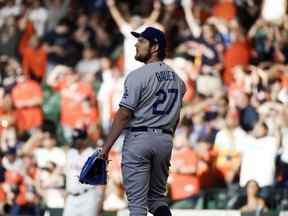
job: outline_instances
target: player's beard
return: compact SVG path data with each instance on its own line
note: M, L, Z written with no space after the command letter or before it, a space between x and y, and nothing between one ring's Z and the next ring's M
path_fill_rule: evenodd
M146 53L145 55L139 55L139 53L136 53L135 58L136 60L141 62L145 63L149 60L151 56L150 53Z

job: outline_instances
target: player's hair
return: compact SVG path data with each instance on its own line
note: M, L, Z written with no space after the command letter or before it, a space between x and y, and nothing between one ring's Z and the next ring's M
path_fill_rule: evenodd
M166 50L164 49L160 49L160 46L158 52L157 57L161 60L163 60L166 56ZM152 41L150 41L150 46L152 46L156 44L158 44Z
M158 54L158 58L161 60L162 60L166 57L166 53L165 49L163 50L159 50Z

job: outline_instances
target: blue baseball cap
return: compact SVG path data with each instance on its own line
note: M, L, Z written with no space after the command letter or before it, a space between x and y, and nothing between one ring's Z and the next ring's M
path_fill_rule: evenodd
M165 51L166 46L166 42L164 33L160 30L156 28L152 27L147 27L144 31L140 33L136 32L131 32L132 35L137 38L142 37L150 41L151 42L159 45L159 49L162 51Z

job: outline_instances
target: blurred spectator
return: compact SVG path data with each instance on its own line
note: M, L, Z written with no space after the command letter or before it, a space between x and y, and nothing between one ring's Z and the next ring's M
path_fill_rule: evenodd
M193 15L191 7L192 7L192 1L183 1L182 6L184 10L185 18L192 35L187 41L186 46L189 51L190 55L200 58L201 63L199 64L210 66L215 66L220 63L218 53L216 49L217 44L220 44L219 37L217 35L217 30L215 25L207 23L201 27L198 22Z
M189 146L187 136L187 132L183 131L183 132L179 131L175 138L173 148L171 162L172 167L169 181L170 195L172 203L172 208L195 208L199 197L200 189L200 180L198 176L198 166L199 160L198 156L194 150Z
M243 31L237 22L233 22L236 24L233 24L234 37L233 39L233 35L229 36L232 37L229 39L231 44L230 44L224 52L223 61L224 65L223 78L225 84L230 85L235 81L234 76L235 71L234 70L235 67L240 65L244 67L248 65L251 59L251 49L249 43L246 38Z
M118 105L121 99L123 89L122 88L124 80L123 75L117 68L112 66L111 60L102 57L101 62L102 74L103 80L97 96L97 98L99 102L99 106L101 121L104 132L105 134L109 131L114 115L118 109Z
M37 180L38 188L39 192L43 198L43 200L49 209L50 208L63 208L64 206L64 193L65 195L64 188L65 182L64 177L63 170L60 170L55 163L51 161L47 161L45 165L39 170L39 172Z
M259 15L260 15L261 11L262 8L258 6L261 4L262 0L255 0L251 1L247 0L239 0L235 2L235 3L237 7L237 19L238 19L240 24L242 25L245 30L245 31L250 28Z
M61 19L57 24L54 29L48 32L43 36L44 46L46 50L48 58L48 70L50 71L55 65L59 64L63 64L71 66L75 66L79 60L81 56L82 46L72 38L72 30L69 21L66 19Z
M30 4L28 10L29 10L28 15L29 19L33 22L33 26L34 24L38 36L40 37L45 33L47 25L48 14L48 10L41 4L41 0L32 0L34 1L30 1Z
M46 70L47 66L47 57L46 52L41 43L39 38L35 35L31 37L29 42L29 46L23 50L22 63L22 65L24 73L29 74L30 77L38 81L41 81L45 75Z
M281 24L284 20L285 15L287 10L287 1L283 0L280 0L276 2L274 2L270 0L263 0L262 6L261 17L265 20L269 22L277 24Z
M154 25L160 14L160 9L161 3L157 0L155 0L153 6L153 10L148 18L143 19L140 15L130 17L128 22L125 20L123 15L120 12L116 6L115 0L107 0L106 2L108 6L109 10L121 33L123 34L124 38L123 52L124 64L124 74L127 74L137 68L143 65L140 63L134 59L134 58L136 51L134 46L136 42L136 38L131 35L131 31L141 32L143 30L149 25L149 26Z
M86 74L84 73L89 73L94 75L100 71L100 60L98 56L97 52L94 48L90 47L86 47L88 48L84 48L82 55L82 59L80 60L76 66L76 70L80 73Z
M121 161L120 163L121 157L120 152L115 147L110 151L109 156L110 162L108 165L108 170L109 176L108 181L105 192L105 198L103 204L103 209L108 212L114 212L127 208L127 204L128 204L125 194L122 177L121 170Z
M23 155L21 156L22 160L21 180L22 181L18 182L18 186L16 194L16 202L11 206L10 215L24 215L26 214L35 216L41 214L42 210L41 209L41 198L37 190L36 184L35 183L35 179L38 173L37 174L37 169L36 164L34 158L29 155Z
M260 212L267 211L267 207L264 199L259 196L260 188L256 180L249 180L246 184L245 188L246 196L246 201L245 205L241 207L241 211L244 212L255 212L259 214Z
M66 159L64 150L57 146L55 145L57 144L54 135L46 131L42 132L39 132L42 137L41 139L41 143L35 148L34 149L33 153L37 162L38 167L42 168L44 167L45 168L48 162L54 163L58 170L62 171L64 167L65 163L65 159Z
M240 184L242 187L251 179L257 181L260 187L266 187L273 186L275 182L276 158L278 152L279 146L279 137L275 134L269 135L267 126L264 122L259 121L254 127L250 137L243 139L243 143L245 143L245 146L242 150L242 160L240 176ZM255 162L255 155L257 155L257 159Z
M36 31L34 26L32 22L27 16L26 12L19 17L18 21L18 25L21 32L21 35L19 43L19 48L18 46L20 57L22 57L25 49L29 46L30 39L36 34Z
M239 110L239 114L240 122L241 127L246 131L251 131L254 127L259 118L258 112L257 112L256 108L252 105L251 104L251 96L247 94L239 93L238 96L235 101L236 105L236 106Z
M228 21L235 18L236 14L236 8L233 0L218 0L216 4L214 6L212 10L212 16L217 17L228 20Z
M69 7L70 0L64 0L63 2L59 0L44 0L45 5L48 11L48 15L47 26L48 31L52 30L63 17L67 14Z
M10 95L11 91L16 84L17 80L17 78L21 70L20 66L18 62L15 58L11 58L7 56L3 55L0 57L1 76L1 85L5 94L4 94L8 99L12 96Z
M16 86L12 90L12 99L13 103L16 108L15 112L17 129L22 132L33 132L31 130L41 126L43 120L43 116L41 108L43 94L41 86L36 81L29 79L28 75L21 72L18 77Z
M279 181L279 185L283 187L287 187L288 183L288 132L286 127L284 128L283 128L281 132L282 132L282 153L280 157L280 162L279 167L281 174L281 180ZM285 120L287 121L286 118Z
M61 124L63 128L65 137L68 142L71 142L72 130L74 128L87 128L98 121L98 115L97 102L96 104L94 93L91 82L81 78L81 76L75 72L68 69L56 67L51 73L49 80L47 81L49 85L55 89L55 90L60 91L61 97Z
M12 16L10 16L5 19L3 24L0 28L0 53L1 55L5 55L11 57L18 57L19 55L18 50L18 46L20 42L21 35L21 31L18 27L16 20L16 18Z
M6 200L6 207L5 212L10 215L21 215L26 214L35 216L40 214L40 198L35 186L33 179L36 177L36 167L33 158L31 157L24 156L20 158L16 151L16 148L10 148L2 160L4 166L6 170L5 175L5 182L1 186L4 191L5 196Z
M21 159L17 157L17 149L15 147L11 147L5 152L5 156L2 159L2 164L5 169L5 170L13 172L20 174L22 170L22 161Z
M88 14L82 13L77 17L76 24L76 29L74 33L74 39L80 43L85 47L89 47L93 45L95 42L95 36L96 36L94 31L90 25Z
M1 124L0 135L1 135L0 140L0 151L4 152L8 150L8 148L15 147L17 141L15 125L15 117L13 111L11 98L9 94L5 94L4 88L0 88L0 120Z
M239 121L239 117L237 112L230 110L226 116L226 126L223 128L216 134L214 146L213 147L216 153L216 167L222 174L227 185L231 184L235 181L239 171L241 163L240 153L243 143L243 138L247 134L240 128Z
M0 25L2 28L3 22L8 17L16 17L20 15L21 13L21 1L17 0L13 0L7 1L9 0L3 0L5 1L1 2L3 4L0 10Z
M91 216L100 215L102 209L102 205L104 193L104 186L94 186L81 184L78 179L79 174L84 163L90 155L94 152L93 148L87 145L87 134L85 130L74 129L73 132L73 148L69 149L67 153L67 157L65 170L66 178L66 187L67 195L65 203L64 213L63 214L64 216L83 215Z

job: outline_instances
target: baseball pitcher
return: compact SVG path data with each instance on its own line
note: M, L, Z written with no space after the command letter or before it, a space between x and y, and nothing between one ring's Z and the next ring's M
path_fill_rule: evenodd
M145 63L145 65L131 72L126 78L124 86L124 91L120 106L113 123L111 131L102 150L106 159L110 150L115 141L124 129L125 137L122 153L122 169L124 185L128 200L128 204L130 216L146 216L148 211L157 216L170 216L171 212L167 204L165 195L167 179L169 171L171 153L172 149L172 137L178 121L183 97L185 91L185 87L184 83L171 68L161 61L165 58L165 37L163 32L155 28L149 27L140 33L131 32L138 40L136 44L136 54L135 59L141 62Z

